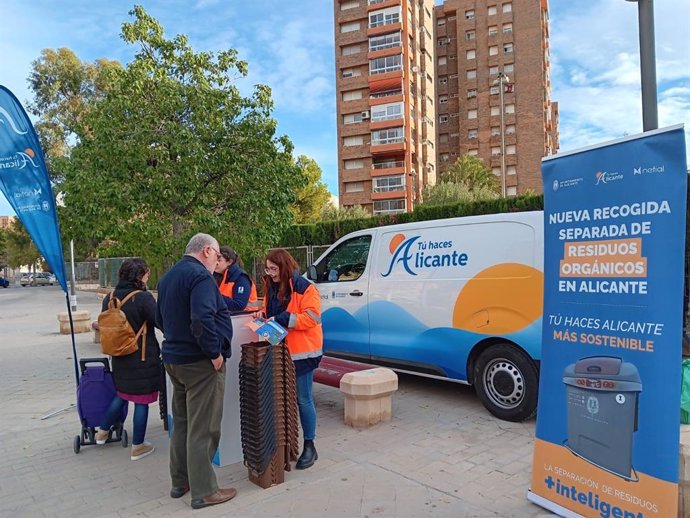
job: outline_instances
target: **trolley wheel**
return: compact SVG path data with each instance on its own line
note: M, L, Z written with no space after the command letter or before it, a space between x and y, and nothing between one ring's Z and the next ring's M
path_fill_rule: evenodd
M128 435L127 431L123 428L121 436L121 443L123 448L126 448L128 445Z
M81 445L81 438L78 434L74 439L73 446L74 452L75 454L79 454Z

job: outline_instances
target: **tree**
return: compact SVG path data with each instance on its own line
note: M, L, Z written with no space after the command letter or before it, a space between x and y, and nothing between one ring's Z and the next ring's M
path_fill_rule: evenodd
M25 265L34 266L42 256L33 242L29 234L24 226L17 217L8 228L4 232L6 241L7 257L7 265L13 268L17 268Z
M84 126L85 116L94 105L104 97L109 88L110 71L121 70L120 62L101 59L93 63L82 62L69 48L55 49L43 49L40 58L32 62L32 71L29 78L29 85L34 94L34 99L27 107L29 112L38 117L35 127L45 154L49 170L53 179L60 180L59 166L54 163L58 159L68 157L75 140L90 129Z
M84 114L78 141L67 164L63 189L65 206L61 212L62 226L69 235L95 238L100 243L102 252L121 255L140 255L152 262L169 264L182 253L187 240L198 231L208 232L246 255L269 248L293 220L288 206L296 201L296 192L305 185L304 175L291 156L292 144L286 136L276 137L276 121L271 118L272 105L270 88L258 84L250 97L241 96L233 79L247 74L247 63L239 59L235 50L195 53L183 34L170 40L164 39L162 26L139 5L130 12L135 21L122 24L122 37L128 43L138 45L139 49L132 61L120 70L109 69L107 93Z
M475 156L465 154L445 170L441 175L441 183L445 182L450 183L463 184L471 191L477 190L481 188L486 188L498 194L500 193L500 186L497 178L481 159Z
M497 178L479 157L466 154L451 165L442 173L438 184L425 187L422 194L423 205L442 205L460 202L469 202L484 199L494 199L499 197L500 187Z
M360 205L356 205L349 207L339 207L329 203L322 208L320 215L321 221L341 221L347 219L361 219L370 218L372 215Z
M328 204L330 197L330 193L326 185L321 181L322 175L322 171L316 161L304 155L300 155L296 162L306 179L307 183L304 187L297 192L297 200L291 207L295 221L297 224L314 222L319 219L319 215L322 209Z

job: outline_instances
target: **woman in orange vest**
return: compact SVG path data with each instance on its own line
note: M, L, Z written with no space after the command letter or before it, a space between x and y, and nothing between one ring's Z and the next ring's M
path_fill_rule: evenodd
M287 251L280 249L270 250L267 256L264 280L265 293L263 311L256 314L274 320L288 331L285 340L295 366L298 406L304 439L304 447L296 465L297 470L311 467L318 457L314 444L316 428L316 410L312 394L314 371L318 366L322 356L323 335L321 321L321 307L319 294L315 286L300 275L298 263Z
M248 311L256 311L260 308L255 285L250 276L242 268L242 262L238 254L230 246L221 246L219 250L221 254L214 272L214 277L221 293L231 314L236 314Z

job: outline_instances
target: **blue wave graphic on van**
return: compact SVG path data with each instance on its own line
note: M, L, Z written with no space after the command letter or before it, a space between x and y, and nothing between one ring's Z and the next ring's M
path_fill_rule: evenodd
M324 348L326 352L332 351L345 352L366 356L382 357L434 367L440 374L444 374L451 378L463 381L467 380L467 359L474 345L491 335L470 332L451 327L440 327L432 328L421 322L407 311L396 304L386 301L377 301L360 308L353 315L340 308L331 308L323 313L322 318L324 333ZM530 325L517 332L499 336L518 344L535 359L539 360L542 322L540 317Z

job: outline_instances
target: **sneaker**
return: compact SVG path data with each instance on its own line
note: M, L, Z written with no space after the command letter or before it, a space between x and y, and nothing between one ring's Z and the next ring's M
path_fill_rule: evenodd
M105 430L98 428L95 435L96 444L101 445L105 444L109 438L110 432L109 430Z
M143 442L142 444L136 445L132 445L131 460L138 460L152 453L155 449L151 444L147 442Z

